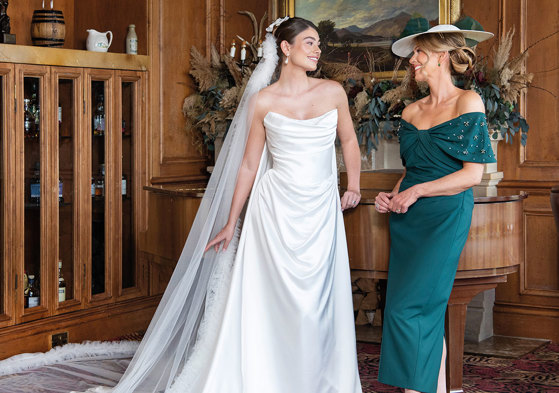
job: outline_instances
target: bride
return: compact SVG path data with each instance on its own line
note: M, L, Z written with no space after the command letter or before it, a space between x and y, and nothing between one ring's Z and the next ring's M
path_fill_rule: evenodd
M264 45L264 59L256 68L248 84L232 124L176 269L146 335L122 379L114 389L98 388L89 391L136 392L249 393L361 393L361 387L358 372L349 267L342 211L356 206L360 199L359 186L360 156L344 90L338 83L308 77L307 72L316 70L320 55L318 29L310 22L300 18L283 18L270 25ZM348 189L340 199L338 192L334 141L340 139L349 180ZM279 79L269 86L273 74L278 71Z

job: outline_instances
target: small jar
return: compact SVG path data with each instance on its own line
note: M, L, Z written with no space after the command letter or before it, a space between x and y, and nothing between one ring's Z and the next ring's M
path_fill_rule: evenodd
M132 24L128 26L128 32L126 38L126 53L129 54L134 54L134 55L138 54L138 40L137 35L135 31L135 26L136 25Z

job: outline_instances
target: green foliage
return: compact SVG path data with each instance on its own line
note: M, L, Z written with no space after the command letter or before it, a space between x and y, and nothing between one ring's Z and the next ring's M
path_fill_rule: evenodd
M526 146L527 134L529 127L525 118L521 116L516 105L502 99L499 88L496 84L486 83L481 83L475 79L472 82L472 87L481 97L485 104L488 127L491 129L497 130L507 143L512 143L513 137L519 132L521 136L521 144ZM493 137L497 138L496 132Z

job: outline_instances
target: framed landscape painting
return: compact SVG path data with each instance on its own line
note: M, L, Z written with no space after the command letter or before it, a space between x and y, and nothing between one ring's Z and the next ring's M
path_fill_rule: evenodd
M284 8L289 16L298 16L313 21L318 28L321 38L322 60L330 62L350 63L356 65L363 71L391 75L398 58L392 54L390 48L393 42L399 38L408 21L413 18L422 17L428 20L431 26L441 23L450 23L458 19L460 6L459 0L285 0Z

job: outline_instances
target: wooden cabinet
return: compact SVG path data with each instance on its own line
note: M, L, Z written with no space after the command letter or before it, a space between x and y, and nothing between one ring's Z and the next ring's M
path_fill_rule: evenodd
M55 58L55 49L34 49L28 63L4 61L0 63L0 221L0 348L0 358L21 351L17 349L5 351L4 343L21 331L50 333L48 325L66 329L60 318L69 315L81 323L92 315L118 309L120 304L145 297L148 292L146 270L138 256L138 235L142 221L142 189L146 181L145 159L146 143L146 73L137 63L147 63L149 58L138 56L128 63L126 55L104 54L106 63L118 66L109 69L90 68L81 51L65 51L65 60L58 58L57 65L49 65L46 59ZM46 340L42 340L36 350L45 350ZM59 267L64 285L59 289ZM65 64L85 64L80 67L61 66ZM87 338L110 338L92 334Z

